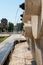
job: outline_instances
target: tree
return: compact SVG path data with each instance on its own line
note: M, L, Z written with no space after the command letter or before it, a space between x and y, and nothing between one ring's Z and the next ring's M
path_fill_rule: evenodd
M14 24L10 22L9 21L8 30L9 32L13 32L14 28Z
M8 20L6 18L2 18L1 20L2 32L5 31L7 31L8 25Z
M8 20L6 18L2 18L1 21L2 26L7 26Z
M22 32L24 24L24 23L22 23L24 22L20 23L20 29Z
M21 23L17 23L16 28L17 26L17 31L22 31L23 29L23 27L24 23L22 21Z

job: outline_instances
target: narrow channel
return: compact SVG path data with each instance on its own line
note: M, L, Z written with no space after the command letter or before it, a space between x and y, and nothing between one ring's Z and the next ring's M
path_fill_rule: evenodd
M29 46L27 42L20 42L16 44L12 52L11 51L7 59L4 64L5 65L31 65L32 56L31 53L31 49L30 51Z

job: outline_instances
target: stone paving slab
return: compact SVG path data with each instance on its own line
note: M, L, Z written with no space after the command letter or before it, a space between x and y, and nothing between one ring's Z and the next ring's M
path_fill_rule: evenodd
M24 43L20 43L16 45L13 53L11 56L10 60L9 65L31 65L32 57L33 59L31 52L31 50L28 50L28 46L29 47L27 43L28 42L22 42Z
M4 61L9 53L13 45L15 40L20 40L24 39L25 41L25 37L20 34L13 34L13 35L9 37L4 41L1 43L0 44L0 65L3 65Z

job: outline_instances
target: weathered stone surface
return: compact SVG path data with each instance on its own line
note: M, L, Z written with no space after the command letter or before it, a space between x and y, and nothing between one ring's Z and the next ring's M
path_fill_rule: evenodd
M37 65L43 65L42 62L42 54L40 46L36 45L39 44L41 43L37 43L37 44L35 42L35 57L36 55L35 59L37 63Z
M41 28L40 31L41 29L40 33L42 37L43 35L43 0L41 0L41 18L40 16L41 20L41 24L40 25Z
M28 46L29 47L27 43L27 42L23 43L20 43L15 46L15 49L10 59L9 65L31 65L31 61L33 57L32 58L31 51L32 50L28 50Z
M25 11L24 20L27 24L29 20L30 22L31 20L31 27L32 29L31 28L32 32L33 39L32 37L31 39L35 40L33 41L35 42L31 42L30 46L31 48L32 54L35 59L35 60L37 63L37 65L43 65L43 0L25 0ZM25 32L26 30L25 35L27 35L27 37L30 38L29 35L27 34L31 34L29 33L30 31L30 26L28 29L28 25L26 28L25 26ZM30 20L29 18L30 15Z
M27 37L32 37L32 28L31 24L27 24L29 23L23 25L25 26L23 27L24 31L24 36Z
M25 0L25 13L31 15L39 15L40 13L41 7L40 9L41 5L41 0Z
M24 11L23 16L23 22L26 23L27 23L29 19L29 22L31 20L31 16L30 15L26 15Z
M41 26L39 19L40 21L39 16L35 15L33 15L32 17L31 15L31 19L32 27L32 31L34 39L39 39L40 38L40 34L39 36L40 32L40 24Z

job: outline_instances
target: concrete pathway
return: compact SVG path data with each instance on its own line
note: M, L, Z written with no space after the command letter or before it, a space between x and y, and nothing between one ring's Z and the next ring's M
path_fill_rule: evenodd
M29 48L27 42L22 42L24 43L20 43L16 45L13 53L10 59L9 65L31 65L32 56L31 51L31 50L27 48Z
M0 37L7 36L11 35L9 34L0 34Z
M20 34L13 34L13 35L9 37L4 41L1 43L0 44L0 65L3 65L3 63L7 56L13 45L15 40L23 40L24 39L25 41L25 37Z

